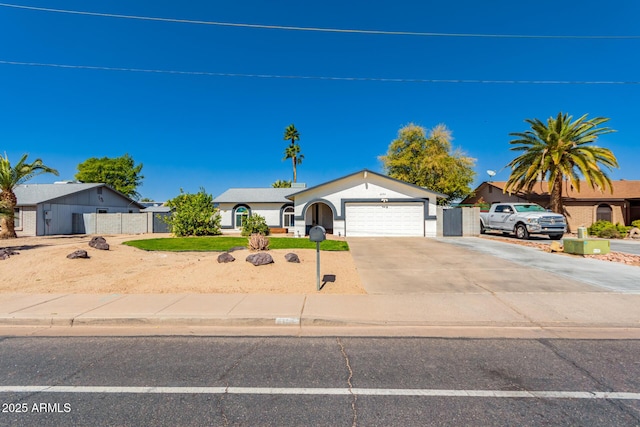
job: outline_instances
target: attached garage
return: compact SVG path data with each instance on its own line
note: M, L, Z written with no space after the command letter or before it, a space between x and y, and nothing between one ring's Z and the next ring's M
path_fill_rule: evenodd
M416 202L378 202L376 203L345 203L345 235L349 237L384 236L425 236L425 224L424 203Z

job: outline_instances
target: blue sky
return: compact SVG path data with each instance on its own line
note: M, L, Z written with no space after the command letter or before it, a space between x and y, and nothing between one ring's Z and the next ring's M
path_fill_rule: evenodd
M298 170L298 181L313 185L365 168L382 172L379 159L402 126L411 122L430 128L442 122L453 131L454 145L476 160L477 184L488 178L486 169L501 170L516 154L509 150L509 133L528 130L524 118L546 118L563 110L577 118L583 114L612 118L608 125L619 132L602 137L597 144L612 149L621 166L610 174L613 179L639 179L640 39L446 37L293 31L149 21L27 10L0 6L0 61L175 71L320 77L439 80L540 81L590 81L637 82L626 84L533 84L361 81L173 74L0 64L0 149L14 161L25 152L60 170L60 177L42 176L32 182L73 179L77 164L90 157L119 156L127 152L144 165L142 195L159 201L176 196L181 188L192 193L203 187L215 196L230 187L265 187L279 179L291 179L291 162L281 160L287 143L281 139L286 126L293 122L300 132L304 161ZM193 20L288 26L416 32L582 36L640 36L640 2L633 0L608 2L540 0L535 2L493 1L300 1L143 1L113 0L108 2L21 0L10 4L102 13ZM507 180L509 170L502 170L494 179Z

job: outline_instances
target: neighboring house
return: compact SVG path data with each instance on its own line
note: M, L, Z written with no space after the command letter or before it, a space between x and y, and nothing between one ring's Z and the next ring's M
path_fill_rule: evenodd
M435 237L437 232L436 219L437 198L446 196L421 187L410 184L367 170L363 170L310 188L231 188L213 200L219 208L221 215L221 225L223 229L240 229L245 218L254 213L264 216L268 225L275 228L286 228L298 236L305 236L313 225L321 225L330 233L341 236L420 236Z
M563 202L570 231L574 231L581 226L589 226L598 220L606 220L616 223L630 225L632 221L640 219L640 181L619 180L612 181L613 193L608 190L601 191L590 187L585 181L580 183L580 192L576 191L570 183L566 182L563 191ZM484 182L476 188L473 196L468 197L460 203L464 205L475 204L481 202L490 203L511 201L516 202L524 201L536 203L548 208L550 204L547 181L543 181L536 184L529 195L523 192L509 194L503 192L507 182Z
M28 184L15 186L14 192L17 198L17 204L15 221L16 229L21 235L32 236L64 234L70 234L81 232L84 225L76 223L82 220L82 215L76 214L125 213L138 213L143 206L137 202L101 183L75 183L62 182L53 184Z

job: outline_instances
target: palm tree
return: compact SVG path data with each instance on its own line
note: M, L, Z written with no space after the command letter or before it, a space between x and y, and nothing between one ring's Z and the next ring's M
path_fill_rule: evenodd
M512 171L505 188L506 192L531 191L535 183L545 178L548 180L548 188L551 198L551 210L558 213L564 213L562 200L563 182L567 178L579 193L581 176L592 188L613 190L610 179L601 164L610 170L618 167L617 159L609 149L592 145L600 135L616 132L608 127L597 127L610 119L599 117L587 120L587 114L572 122L572 116L560 113L556 118L550 117L546 124L538 119L525 119L532 129L522 133L513 133L509 134L518 138L509 142L514 146L511 150L524 152L508 164Z
M294 124L290 124L285 130L283 139L289 141L290 141L290 145L285 149L285 156L282 160L292 159L293 171L293 183L297 182L297 165L301 165L303 158L304 160L304 155L300 153L300 146L296 143L300 138L299 131L295 128Z
M0 201L0 218L8 217L9 219L12 215L12 211L8 208L8 204L6 202L2 201Z
M16 186L21 184L40 174L51 173L58 176L58 171L43 164L42 159L37 159L30 163L25 163L29 154L24 154L20 160L12 167L6 153L4 157L0 156L0 203L4 205L4 209L9 211L10 215L2 215L0 218L0 239L17 238L14 228L13 213L17 203L17 199L13 191Z
M285 180L278 180L271 184L272 188L290 188L291 186L291 181Z

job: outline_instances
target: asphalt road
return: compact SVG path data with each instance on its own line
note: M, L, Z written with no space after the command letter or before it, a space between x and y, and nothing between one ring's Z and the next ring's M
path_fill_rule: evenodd
M181 425L318 426L530 425L633 426L640 424L640 340L497 340L401 338L257 338L247 337L49 338L15 337L0 339L0 426L136 425L171 426Z
M610 241L610 247L612 251L621 252L636 255L640 255L640 241L611 240Z

